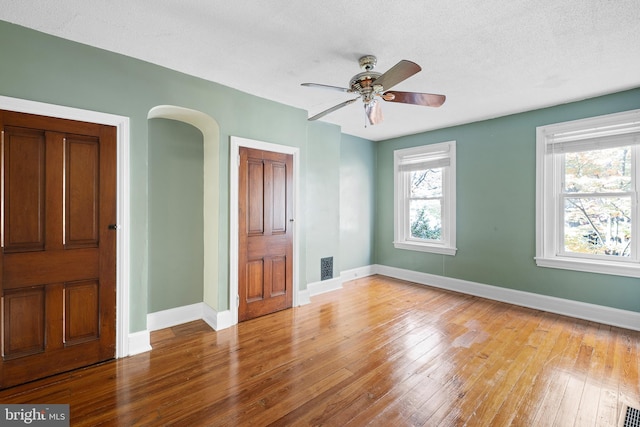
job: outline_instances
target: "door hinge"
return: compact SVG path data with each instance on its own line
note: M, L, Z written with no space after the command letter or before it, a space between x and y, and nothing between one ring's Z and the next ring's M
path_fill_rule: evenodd
M239 295L236 295L236 307L239 307Z

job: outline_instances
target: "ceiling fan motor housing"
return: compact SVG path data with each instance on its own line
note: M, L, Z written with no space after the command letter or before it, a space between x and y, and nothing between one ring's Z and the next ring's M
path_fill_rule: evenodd
M371 71L366 71L356 75L351 78L349 86L352 92L360 93L362 94L375 91L376 87L377 86L372 83L382 74L377 72Z
M381 73L372 71L377 63L377 58L372 55L364 55L359 60L359 64L363 72L360 73L352 77L349 84L350 91L361 95L364 102L367 103L371 102L376 94L380 94L383 90L382 85L375 85L374 83L377 78L381 76Z

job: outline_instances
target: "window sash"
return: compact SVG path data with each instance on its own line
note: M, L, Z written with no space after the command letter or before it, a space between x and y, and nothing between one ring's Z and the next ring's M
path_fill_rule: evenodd
M640 277L640 220L638 188L640 180L640 109L626 112L539 127L537 128L536 203L536 262L538 266L635 277ZM565 199L591 198L601 199L610 198L630 198L631 235L630 256L621 256L601 254L584 254L565 250ZM622 191L584 192L565 192L564 153L609 149L630 145L631 153L631 181L629 187Z
M638 227L634 220L638 216L633 214L638 208L635 199L636 196L634 192L626 192L624 193L616 193L605 195L598 193L588 195L577 193L564 193L559 195L558 210L558 236L557 251L559 256L573 257L587 259L598 259L619 262L637 262L638 258L636 241L638 237L637 234ZM566 250L565 245L566 231L565 233L566 213L566 199L628 199L630 204L630 213L631 219L630 223L631 233L631 241L629 245L630 252L628 256L622 256L602 254L593 254L570 251Z
M399 150L394 150L395 191L394 226L394 247L404 249L423 251L451 255L455 255L455 160L455 141ZM441 214L440 223L440 239L425 239L413 237L411 233L411 202L419 200L439 200ZM442 192L440 196L411 196L411 174L416 171L442 168Z
M555 227L555 246L554 253L558 256L569 258L575 258L587 260L605 260L609 262L636 263L640 260L640 254L638 240L640 232L638 225L639 218L638 205L637 181L640 174L640 164L638 157L638 145L630 145L631 150L631 165L632 171L629 191L611 192L567 192L565 188L565 167L566 163L564 154L569 151L558 153L553 153L545 155L555 164L555 168L552 191L553 198L556 202ZM631 198L631 234L630 257L608 255L588 254L566 251L564 246L565 242L564 228L565 216L565 199L578 198ZM629 145L625 144L613 147L607 146L590 147L588 151L606 150L606 149Z
M443 196L437 197L406 197L405 216L405 222L404 226L405 230L405 240L418 242L441 243L445 241L445 236L447 227L445 223L444 189L445 183L445 178L443 172ZM439 239L426 239L413 236L411 230L412 223L411 222L411 201L420 201L421 200L429 201L432 200L439 200L440 208L440 220L441 230ZM410 173L407 173L407 179L410 183Z

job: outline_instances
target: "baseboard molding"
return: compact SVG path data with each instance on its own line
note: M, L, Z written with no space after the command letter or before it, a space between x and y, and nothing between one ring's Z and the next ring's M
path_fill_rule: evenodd
M213 329L217 331L228 328L233 325L231 318L231 311L227 310L220 312L218 312L205 303L202 303L203 309L203 314L202 319Z
M371 265L363 267L342 271L340 277L343 283L347 281L353 280L364 277L370 276L375 274L375 265Z
M340 289L342 288L342 284L343 282L340 275L340 277L325 280L311 283L307 284L307 289L309 293L310 297Z
M220 330L231 326L231 312L228 310L218 312L207 304L203 302L193 304L155 312L147 315L147 330L153 331L175 326L197 320L203 320L215 330Z
M310 303L310 298L317 295L341 289L344 282L376 274L375 265L370 265L353 269L342 271L339 277L316 282L309 283L307 287L308 300L304 303Z
M128 338L128 352L127 356L130 356L146 352L151 350L150 339L150 330L138 331L140 332L129 333Z
M587 303L505 288L458 279L381 265L373 265L375 273L420 284L454 291L512 304L605 324L638 331L640 327L640 313Z
M298 292L297 299L297 303L293 305L301 306L306 305L311 303L311 301L310 297L311 297L310 293L308 289L304 290L299 290Z
M203 318L203 303L197 303L189 305L178 307L147 314L147 329L150 331L154 331L201 319Z

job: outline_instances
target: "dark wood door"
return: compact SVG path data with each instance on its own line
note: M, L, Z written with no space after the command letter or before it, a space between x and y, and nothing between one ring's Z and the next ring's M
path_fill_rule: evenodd
M116 231L109 226L116 223L116 131L114 127L5 111L0 111L0 128L2 132L1 236L0 271L2 294L2 357L0 361L0 384L2 388L109 359L115 357L116 291Z
M240 147L239 185L239 272L238 276L239 304L239 322L292 307L293 259L293 155L278 153Z

